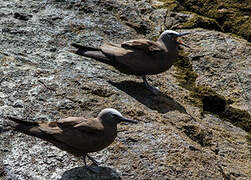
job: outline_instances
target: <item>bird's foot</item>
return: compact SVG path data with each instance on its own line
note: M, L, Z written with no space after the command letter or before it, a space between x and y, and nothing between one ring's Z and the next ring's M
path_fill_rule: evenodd
M151 86L146 87L155 95L157 95L161 92L160 91L158 87Z
M95 174L99 173L99 170L97 169L100 163L99 163L93 158L87 154L84 154L83 156L83 160L86 168L94 173L97 173ZM87 157L91 160L93 164L90 166L87 165L86 161L86 157Z
M145 76L143 76L143 80L145 85L147 89L153 93L154 95L158 95L160 92L159 88L157 87L151 86L148 82Z
M92 161L93 165L98 166L101 164L98 162L93 158L87 154L85 155Z

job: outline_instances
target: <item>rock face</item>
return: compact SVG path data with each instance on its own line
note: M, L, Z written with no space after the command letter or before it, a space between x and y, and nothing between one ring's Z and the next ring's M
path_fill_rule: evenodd
M246 39L250 42L251 40L251 32L247 30L250 29L251 23L250 13L251 7L251 2L244 0L223 0L219 1L215 0L161 0L162 3L156 3L156 7L165 7L170 10L185 13L189 20L185 22L181 22L176 28L194 28L199 27L209 29L215 29L223 32L232 33L236 35L244 37ZM156 2L155 0L152 2Z
M1 6L0 82L0 179L156 179L247 179L251 176L250 149L250 71L251 47L249 41L222 33L222 24L209 15L205 18L202 13L194 14L193 7L186 1L159 1L108 0L104 1L95 0L77 1L35 1L1 0ZM11 131L6 125L4 116L14 116L33 121L41 120L52 121L70 116L96 116L100 110L107 107L118 109L125 116L140 121L138 125L130 126L120 125L118 137L112 145L100 152L91 155L103 163L94 173L83 167L82 161L42 140ZM154 85L159 87L162 93L159 97L151 94L137 77L121 74L111 67L70 53L70 43L74 42L92 46L98 46L105 42L117 42L137 38L156 39L161 32L167 28L172 29L191 28L192 35L182 38L192 49L182 49L178 62L167 72L150 77ZM197 22L196 26L187 26L193 17L193 22ZM229 26L236 28L234 20ZM243 35L247 40L250 35ZM251 32L246 29L243 34Z

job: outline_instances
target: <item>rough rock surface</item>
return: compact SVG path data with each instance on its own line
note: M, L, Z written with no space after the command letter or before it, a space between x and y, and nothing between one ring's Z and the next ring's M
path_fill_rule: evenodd
M220 25L209 17L205 19L190 12L181 12L174 3L159 1L108 0L104 1L95 0L77 1L50 0L42 1L1 0L0 5L1 11L0 28L1 26L0 66L0 179L60 179L64 180L73 179L247 179L251 178L250 145L250 71L251 47L248 41L220 32ZM85 45L98 46L105 42L119 42L130 39L144 37L155 40L165 28L180 29L180 25L188 22L196 15L196 26L187 27L193 34L182 39L193 48L182 50L179 60L169 71L150 77L152 83L160 88L162 95L155 96L145 89L140 78L121 74L111 67L87 58L80 57L69 52L71 42L81 43ZM42 120L51 121L70 116L95 116L105 107L115 108L127 117L140 121L137 125L120 125L118 136L113 144L107 148L91 155L102 163L95 174L84 167L82 161L44 141L9 130L6 126L4 116L14 116L33 121Z
M251 25L251 20L250 16L251 5L250 1L244 0L219 0L221 1L215 0L159 0L161 1L152 0L155 6L159 7L163 7L167 8L170 12L175 11L179 12L184 13L189 20L185 22L181 22L180 24L176 24L176 28L193 28L200 27L210 29L215 29L224 32L229 33L233 33L233 35L242 36L250 42L251 40L251 31L249 30Z

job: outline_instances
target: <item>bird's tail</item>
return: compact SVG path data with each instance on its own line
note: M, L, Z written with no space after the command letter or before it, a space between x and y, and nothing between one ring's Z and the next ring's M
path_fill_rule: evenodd
M71 52L72 52L79 55L87 57L96 59L97 60L106 64L113 65L113 63L110 58L106 57L108 56L102 52L101 49L91 47L83 46L78 44L72 43L71 45L76 48L78 49L76 50L71 50Z
M17 131L23 133L27 135L34 136L46 141L53 143L55 145L60 148L61 147L57 140L53 136L52 134L44 132L39 125L43 123L42 121L32 122L24 121L14 117L6 117L7 121L7 125L11 127L14 131Z
M30 122L21 120L15 117L6 117L8 121L7 120L7 125L11 127L13 130L21 132L28 135L39 136L39 135L38 131L35 131L36 132L38 133L34 133L34 131L36 129L38 130L39 128L38 129L39 125L39 122Z

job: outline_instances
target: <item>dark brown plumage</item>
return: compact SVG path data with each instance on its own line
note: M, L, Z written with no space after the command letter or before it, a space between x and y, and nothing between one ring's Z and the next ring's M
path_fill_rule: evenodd
M114 67L123 73L133 75L138 75L142 76L146 86L149 89L155 94L157 94L159 90L154 87L149 85L147 81L145 76L148 75L158 74L163 72L169 69L177 59L178 55L178 46L179 44L187 46L180 41L177 41L177 37L185 35L190 33L178 33L174 31L168 30L162 33L159 38L157 42L155 42L145 39L137 39L124 42L120 44L114 44L108 43L103 45L99 48L95 48L79 45L74 43L71 45L78 49L73 52L79 55L96 59L97 60L110 65Z
M84 156L84 162L87 155L95 164L97 164L95 160L88 156L87 153L99 151L110 145L113 142L117 135L117 124L120 122L127 122L136 123L136 121L131 120L124 118L116 109L107 108L100 112L97 118L91 118L87 119L83 117L71 117L60 120L56 122L29 122L17 119L17 118L10 117L6 118L16 123L9 123L15 130L26 134L40 138L53 144L57 147L72 154L76 156Z

